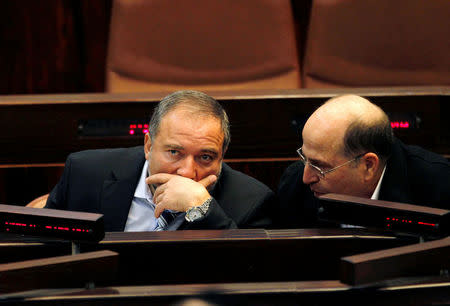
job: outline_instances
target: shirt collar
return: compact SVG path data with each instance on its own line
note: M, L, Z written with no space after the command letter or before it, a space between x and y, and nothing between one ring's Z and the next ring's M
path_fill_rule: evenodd
M375 189L373 194L371 198L373 200L378 200L381 186L382 181L385 173L386 167L386 165L385 165L381 176Z
M146 160L143 167L139 181L134 194L134 197L145 199L150 202L152 203L152 194L148 185L145 181L148 175L148 161Z

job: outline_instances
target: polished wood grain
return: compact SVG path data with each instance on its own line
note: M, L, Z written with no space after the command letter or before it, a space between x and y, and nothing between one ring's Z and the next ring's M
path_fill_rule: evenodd
M190 301L194 303L193 298L218 305L345 305L447 305L450 300L449 293L450 283L448 278L443 277L434 279L424 278L413 280L404 280L395 284L388 284L375 288L359 288L346 285L336 280L311 281L273 282L239 283L191 284L175 285L129 286L102 287L91 289L74 288L70 289L46 289L23 292L3 296L5 301L14 301L14 305L141 305L185 305L181 303Z
M41 259L0 264L0 293L4 293L16 291L23 291L32 289L49 288L63 288L84 286L88 282L111 280L115 278L118 264L118 254L111 251L104 250L104 251L93 252L64 256L52 257Z
M0 25L0 68L0 94L26 94L92 92L104 92L104 76L111 4L111 0L89 1L74 1L70 0L52 1L43 1L17 0L17 1L0 1L0 17L3 22Z
M243 229L234 230L165 231L161 232L116 232L106 233L104 239L98 243L83 243L79 244L81 252L89 252L103 250L109 250L119 253L118 281L101 284L106 286L117 285L135 285L228 282L244 282L318 280L338 279L339 275L338 265L340 257L415 243L419 240L414 237L394 237L391 233L369 231L362 229L300 229L278 230ZM64 250L70 251L65 241L30 240L30 238L10 237L0 235L0 253L9 259L18 260L32 259L34 253L38 256L49 257ZM153 279L147 275L159 275ZM206 268L197 270L198 265Z
M97 245L81 244L81 251L110 250L120 253L119 282L114 285L137 285L226 282L283 281L338 279L338 262L341 257L365 252L371 250L378 250L417 242L417 238L409 237L396 238L388 234L360 230L326 229L272 230L223 230L129 233L106 233L105 239ZM147 278L151 274L157 274L158 278Z
M403 277L440 275L441 273L448 274L450 267L450 237L438 240L400 247L345 257L341 259L341 281L347 284L354 285L361 285L374 282Z

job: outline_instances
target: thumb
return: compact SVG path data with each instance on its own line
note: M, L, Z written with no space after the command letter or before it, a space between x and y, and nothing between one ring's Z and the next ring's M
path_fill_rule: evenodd
M206 177L199 181L197 182L203 185L206 188L217 181L217 176L215 175L210 175Z
M159 218L162 213L165 209L163 206L164 205L159 204L161 205L156 205L155 208L154 212L155 218Z

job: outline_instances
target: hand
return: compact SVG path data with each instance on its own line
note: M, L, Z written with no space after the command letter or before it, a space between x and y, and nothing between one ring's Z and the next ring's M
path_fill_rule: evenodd
M191 207L198 206L211 197L206 188L212 184L217 180L217 176L213 175L210 175L197 182L191 179L176 175L164 173L157 173L146 178L146 184L154 184L158 186L153 195L153 200L156 206L155 209L155 217L158 218L164 210L168 209L176 211L185 212Z

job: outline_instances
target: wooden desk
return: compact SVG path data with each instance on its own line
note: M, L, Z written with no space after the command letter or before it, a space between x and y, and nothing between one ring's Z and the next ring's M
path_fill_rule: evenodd
M104 239L98 244L80 244L81 252L109 250L119 253L118 282L102 285L144 285L186 283L289 281L338 279L340 257L400 246L417 242L417 238L407 237L396 238L390 234L376 233L362 229L308 229L286 230L256 230L221 230L129 233L125 232L115 232L107 233ZM10 240L5 236L0 244L0 253L8 257L8 261L29 260L31 254L47 257L59 255L67 255L71 249L66 242L46 244L47 248L32 240L23 242ZM67 254L60 254L65 247Z
M429 305L430 301L434 303L448 303L450 299L450 279L447 275L400 279L362 286L349 286L338 281L340 257L416 243L418 239L411 237L394 237L386 233L378 233L362 229L308 229L286 230L246 230L154 232L132 233L106 233L105 239L98 244L81 244L81 251L110 250L119 253L119 267L118 278L114 281L97 282L95 289L87 290L81 288L36 290L5 295L0 295L0 304L11 302L13 297L16 305L111 305L169 305L181 299L196 296L208 291L218 292L224 295L225 301L241 302L245 305L291 305L301 303L312 303L316 305L342 304L349 305L400 305L404 304ZM33 254L38 243L30 238L22 242L3 235L0 240L0 254L17 251L17 260L26 253ZM53 256L54 248L48 247L48 256ZM16 245L11 244L11 240L16 240Z
M187 299L200 297L214 299L209 301L220 302L224 305L331 305L377 305L417 305L448 305L450 301L450 278L442 277L433 279L397 280L395 284L389 284L376 288L362 288L352 287L333 280L324 281L269 282L247 283L227 283L205 284L171 285L103 287L88 290L80 288L76 289L58 289L36 290L0 296L0 306L3 300L6 304L13 302L17 305L110 305L175 305L179 302Z

